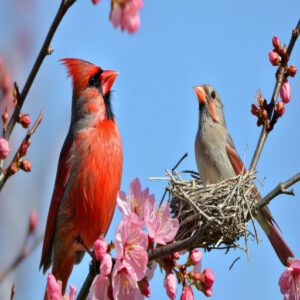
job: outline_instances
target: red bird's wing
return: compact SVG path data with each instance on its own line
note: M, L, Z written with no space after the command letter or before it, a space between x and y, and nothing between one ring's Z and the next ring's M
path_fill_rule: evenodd
M232 166L236 174L237 175L242 173L243 174L247 173L243 163L238 154L236 150L233 142L230 136L228 134L227 139L227 143L225 147L226 149L226 151Z
M70 150L73 143L73 139L68 135L65 141L62 149L60 154L55 184L51 202L48 215L45 232L40 267L41 268L43 267L44 274L51 265L52 255L52 244L55 232L56 226L56 221L62 197L67 183L70 176L71 167L67 164L70 156Z

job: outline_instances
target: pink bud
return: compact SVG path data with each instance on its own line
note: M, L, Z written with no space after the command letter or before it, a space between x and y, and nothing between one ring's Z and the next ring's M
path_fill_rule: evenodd
M259 110L258 107L254 104L252 104L251 107L251 113L256 116L260 115L259 114Z
M278 55L279 54L273 51L270 51L269 54L269 59L271 63L273 66L277 66L281 60L280 56Z
M47 299L61 299L62 296L61 295L62 291L60 282L57 282L54 276L50 273L49 272L47 279L46 293Z
M76 294L76 287L73 285L71 285L70 288L69 296L68 300L75 300Z
M186 285L183 290L180 300L194 300L194 296L192 288L190 286Z
M21 163L20 167L23 171L28 172L30 172L32 167L32 165L30 161L28 160L23 160Z
M97 260L101 260L103 257L107 252L108 246L106 241L104 237L102 236L101 236L95 241L94 246L94 250L95 256Z
M272 43L275 49L277 50L281 48L281 45L280 40L277 36L273 36L272 41Z
M29 217L28 231L29 233L33 233L35 231L37 224L38 219L38 215L36 210L32 210Z
M10 152L10 148L9 144L7 140L1 137L0 138L0 159L4 159L8 156Z
M295 65L291 65L287 67L286 66L286 71L289 76L294 77L296 75L297 71L297 67Z
M151 293L149 283L146 277L145 277L140 281L138 283L139 289L140 291L143 296L150 297Z
M282 100L285 104L289 102L291 98L291 88L288 80L285 80L282 85L280 91L280 96Z
M172 300L174 300L176 296L176 291L177 283L175 275L172 273L168 273L165 278L164 282L164 286L165 286L168 297Z
M95 5L101 2L99 1L101 0L92 0L92 3Z
M111 272L112 266L112 259L110 254L106 253L102 258L102 259L100 267L100 274L104 276L109 276Z
M204 282L205 286L209 289L211 288L215 280L215 277L213 271L211 269L207 268L206 270L205 268L203 272L204 276Z
M277 113L278 117L280 117L284 114L285 110L284 103L282 101L278 101L280 102L277 102L275 108L275 112Z
M27 150L31 143L30 140L24 140L21 145L18 152L19 152L20 157L23 157L27 152Z
M18 121L22 126L24 128L28 128L30 124L31 121L29 115L27 114L19 114Z
M190 254L190 258L191 260L193 265L195 265L200 262L203 255L202 254L198 249L194 249Z
M211 297L212 295L212 289L210 288L208 289L206 289L203 291L204 293L207 297Z

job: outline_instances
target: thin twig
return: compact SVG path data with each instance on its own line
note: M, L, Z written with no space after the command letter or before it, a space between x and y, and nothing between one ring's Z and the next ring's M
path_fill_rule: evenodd
M272 114L278 97L279 93L284 77L285 67L287 66L291 54L298 37L300 33L300 19L295 29L293 30L292 34L287 50L286 55L287 53L287 60L283 62L280 66L278 70L278 74L275 86L273 92L270 104L269 105L270 110L270 115L268 116L269 120L271 120ZM256 149L254 154L252 160L250 167L250 172L253 172L255 170L265 142L268 136L268 133L266 129L266 125L264 125L261 132L260 137L258 141Z
M53 21L35 62L27 79L22 92L17 95L17 102L15 108L5 131L4 136L8 141L15 126L23 105L29 92L33 82L46 56L52 53L53 49L50 46L50 44L56 31L64 16L68 10L77 0L62 0L61 4ZM15 83L15 89L17 86ZM0 170L0 172L4 172Z
M230 271L235 264L241 257L237 257L232 263L229 268Z
M39 125L41 124L44 113L44 111L42 111L39 115L37 119L31 129L29 129L25 137L22 142L20 147L16 153L15 154L9 166L10 166L15 163L17 163L20 159L20 149L24 143L29 142L29 141L31 137L36 131ZM2 171L2 173L0 173L0 193L2 189L7 180L10 176L7 172Z
M20 263L32 253L34 252L34 251L40 244L43 239L43 236L37 237L36 237L33 245L28 250L28 244L27 246L28 240L28 235L25 240L24 244L20 252L13 262L4 270L0 272L0 284L1 284L8 274L19 266Z
M282 183L280 183L269 193L260 201L256 204L255 209L260 209L269 204L271 200L278 196L278 195L283 194L294 195L294 191L292 190L287 190L289 187L300 181L300 173L297 174L286 181Z
M10 300L13 300L14 299L15 291L15 284L13 283L11 290Z

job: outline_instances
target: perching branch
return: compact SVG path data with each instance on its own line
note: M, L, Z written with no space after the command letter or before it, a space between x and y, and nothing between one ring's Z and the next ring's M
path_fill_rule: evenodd
M77 0L62 0L61 4L53 21L46 37L42 46L35 62L27 79L23 89L21 93L19 92L16 84L15 83L16 105L3 136L5 139L9 140L12 132L16 124L23 105L34 80L46 56L52 53L53 49L50 46L51 41L61 21L68 10ZM0 165L3 165L3 161L1 161ZM4 172L0 170L0 172ZM3 184L0 189L1 190Z
M271 120L274 109L279 93L284 78L285 68L287 66L291 54L298 37L300 33L300 19L295 29L293 30L291 38L286 52L287 58L285 62L284 60L278 69L278 70L276 82L273 92L273 94L269 106L270 110L268 111L270 112L268 116L269 120ZM251 173L255 170L265 142L268 136L268 133L266 129L266 124L264 124L262 129L259 140L258 141L256 149L254 154L252 160L250 167L250 171Z
M29 129L18 150L14 156L7 170L2 169L2 171L0 174L0 193L4 185L7 180L13 173L9 171L15 170L15 173L18 169L18 165L21 158L26 154L27 148L30 145L30 139L31 137L35 132L38 127L42 121L43 116L44 112L42 111L39 115L36 121L31 129Z
M271 200L281 194L295 195L293 190L287 190L289 187L300 181L300 173L297 174L286 181L282 183L279 183L276 188L275 188L270 192L260 201L256 204L255 209L260 209L265 206L269 204Z

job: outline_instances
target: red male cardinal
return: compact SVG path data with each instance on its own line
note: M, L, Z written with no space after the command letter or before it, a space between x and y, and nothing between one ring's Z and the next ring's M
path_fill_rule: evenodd
M73 90L71 124L60 155L55 184L47 221L40 265L44 273L52 265L52 272L56 279L62 281L62 289L65 294L67 282L72 271L73 265L78 263L82 260L85 250L82 244L89 248L101 234L105 235L109 227L114 211L118 192L120 188L122 169L122 147L120 134L112 111L110 99L110 91L118 73L110 70L103 70L99 67L85 61L77 59L66 58L61 60L65 65L73 81ZM77 242L79 237L82 243Z
M234 144L226 126L223 110L223 105L219 96L215 89L209 85L203 85L194 87L199 103L199 125L195 143L195 156L198 169L201 178L204 184L214 184L226 179L246 172L243 164L235 148ZM274 226L274 221L269 210L266 206L257 214L256 218L268 237L274 249L282 263L286 265L290 257L294 257L292 252L281 237L279 233Z

